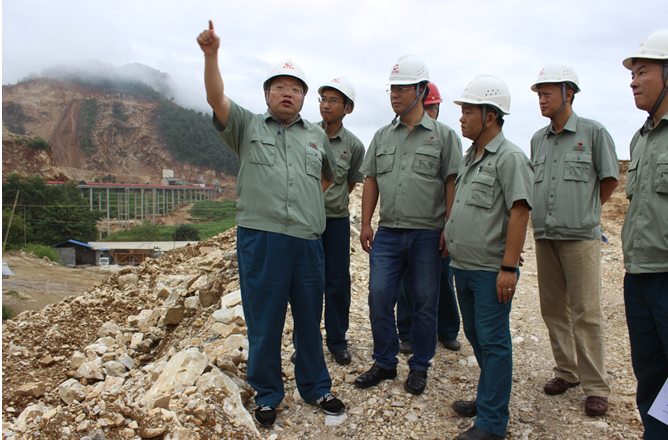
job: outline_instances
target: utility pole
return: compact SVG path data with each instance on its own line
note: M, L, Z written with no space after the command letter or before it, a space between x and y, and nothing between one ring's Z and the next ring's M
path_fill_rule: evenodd
M15 201L12 210L10 217L9 224L8 222L6 236L4 241L2 251L4 252L9 233L15 209L17 202L20 189L18 189L15 197Z

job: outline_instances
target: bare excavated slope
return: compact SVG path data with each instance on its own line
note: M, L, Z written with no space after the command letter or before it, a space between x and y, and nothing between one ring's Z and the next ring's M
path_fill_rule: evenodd
M453 400L474 398L479 371L471 348L461 332L462 351L450 352L439 345L433 360L426 391L416 398L402 390L408 370L405 356L400 355L399 377L377 387L358 391L351 383L357 375L372 366L372 349L368 312L368 256L358 244L361 188L355 189L350 207L353 230L350 249L353 299L349 337L354 362L345 367L337 365L328 352L325 356L333 382L333 391L347 404L346 416L328 417L302 400L296 390L293 365L288 360L292 352L292 320L288 317L283 340L283 377L287 396L279 408L278 423L272 428L255 431L224 404L232 398L225 387L222 393L211 390L201 393L204 374L212 374L217 368L236 378L239 395L248 409L254 409L248 389L240 383L244 376L244 357L238 365L227 358L229 352L221 352L223 346L239 346L239 334L227 335L215 318L225 308L218 303L204 308L192 309L195 290L223 293L222 302L239 286L234 261L230 259L236 246L234 229L195 247L176 250L133 269L125 269L77 298L72 297L41 311L27 313L3 324L3 429L6 438L74 438L134 439L142 436L157 435L153 439L265 438L266 439L451 439L471 425L471 419L461 419L449 408ZM540 315L536 277L535 251L530 231L524 248L526 260L511 313L511 329L513 338L514 376L508 439L638 439L643 431L634 404L636 385L631 364L622 293L623 257L621 251L620 229L628 204L624 197L624 178L603 213L603 226L610 243L603 245L603 312L607 322L607 367L614 394L610 397L610 409L606 417L590 418L585 415L583 394L579 386L560 396L547 396L542 392L543 383L552 377L552 357L547 331ZM91 359L103 325L110 322L120 326L121 335L108 342L119 357L128 353L144 366L131 369L122 383L116 378L80 379L85 385L81 402L66 405L57 389L71 375L71 363L76 351L87 352ZM203 373L196 385L173 393L160 409L148 409L142 400L168 361L195 350L208 356L212 373ZM176 325L162 325L141 330L132 316L170 306L159 285L169 280L189 279L181 292L187 315ZM44 392L39 397L19 396L16 389L28 383L44 383ZM139 332L153 344L131 345ZM220 252L218 261L210 256Z
M231 183L234 179L208 168L175 161L165 146L152 114L158 103L126 93L114 93L63 80L41 78L10 85L2 85L3 115L3 175L15 172L25 175L39 174L46 178L94 181L110 174L116 178L116 182L162 184L162 169L172 169L177 179L196 182L201 178L210 184L215 180ZM95 142L95 150L90 155L85 152L81 142L82 124L82 106L90 99L97 100L97 113L90 137ZM53 146L49 157L32 152L18 139L43 138ZM122 121L113 117L113 103L120 103L128 120Z

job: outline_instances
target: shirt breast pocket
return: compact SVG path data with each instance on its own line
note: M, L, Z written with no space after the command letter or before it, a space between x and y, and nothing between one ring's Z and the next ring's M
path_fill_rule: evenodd
M319 180L321 179L322 163L322 159L318 151L315 150L308 146L305 152L305 168L306 174L311 176Z
M471 183L472 187L470 195L466 204L488 209L492 207L494 199L494 185L496 178L494 175L488 174L478 174L472 179Z
M396 146L391 146L376 150L376 170L377 174L383 174L392 171L395 157Z
M544 180L546 155L541 156L537 156L533 164L534 168L535 180L535 184Z
M420 147L416 149L413 169L414 172L432 177L436 176L440 168L440 153L439 151L429 147Z
M631 162L627 171L626 186L626 198L631 199L634 193L636 184L637 174L637 170L639 159L636 159Z
M249 154L249 160L251 163L269 166L274 166L275 162L276 149L275 144L275 139L267 138L263 138L257 135L251 136L251 142Z
M656 193L668 194L668 153L663 153L658 156L657 161L657 170L654 186Z
M347 179L347 175L350 168L350 163L343 159L337 159L337 171L335 181L336 184L343 184Z
M564 180L587 182L590 178L591 154L587 154L574 152L572 153L567 153L565 157Z

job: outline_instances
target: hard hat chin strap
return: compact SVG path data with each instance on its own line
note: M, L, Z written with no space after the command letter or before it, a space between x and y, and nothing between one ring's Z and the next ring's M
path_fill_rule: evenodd
M487 129L486 124L487 105L483 104L481 109L482 115L482 129L481 131L472 144L477 146L477 142L482 135L486 130ZM498 112L494 109L495 119L498 117Z
M561 111L562 111L566 104L566 83L562 81L562 104L556 113L551 117L551 121L544 134L545 136L549 135L553 128L554 122L554 120Z
M655 103L652 109L649 113L648 117L644 124L640 130L640 135L643 136L648 132L654 127L654 116L656 112L662 103L668 91L668 85L665 83L668 79L668 60L664 60L663 64L662 77L664 86Z
M394 118L391 123L393 124L393 125L397 123L398 118L403 116L407 114L412 110L419 100L423 98L427 90L426 86L421 94L419 91L420 83L416 83L416 98L410 107L404 113L400 114L396 114Z
M325 124L323 129L326 131L329 125L333 123L335 123L342 120L345 116L350 103L350 102L346 97L346 103L343 110L342 115L338 118L332 121Z

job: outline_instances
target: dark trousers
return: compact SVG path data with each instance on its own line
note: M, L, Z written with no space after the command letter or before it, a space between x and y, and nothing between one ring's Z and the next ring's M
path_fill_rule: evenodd
M631 355L634 372L638 382L637 393L637 404L645 428L644 438L650 440L663 440L668 439L668 426L648 414L650 408L668 377L668 272L660 273L634 274L626 273L624 280L624 294L626 314L631 346Z
M281 359L282 337L288 302L290 302L293 316L296 348L299 354L296 360L295 377L298 390L303 399L308 402L315 401L330 391L331 381L324 358L320 328L324 282L324 255L321 239L307 240L281 234L237 227L237 255L243 308L248 331L249 351L247 367L247 381L256 390L255 403L277 407L284 398L284 391Z
M459 310L455 294L452 273L450 266L451 257L442 259L441 267L437 327L438 336L445 340L456 340L460 329L460 321ZM413 296L408 286L408 276L406 273L402 280L399 299L397 305L397 325L400 341L406 341L411 339L411 332L413 316Z
M347 344L345 336L349 326L349 309L351 301L350 258L350 221L348 216L344 218L328 218L325 231L322 236L325 259L325 323L327 348L331 351L347 349Z

